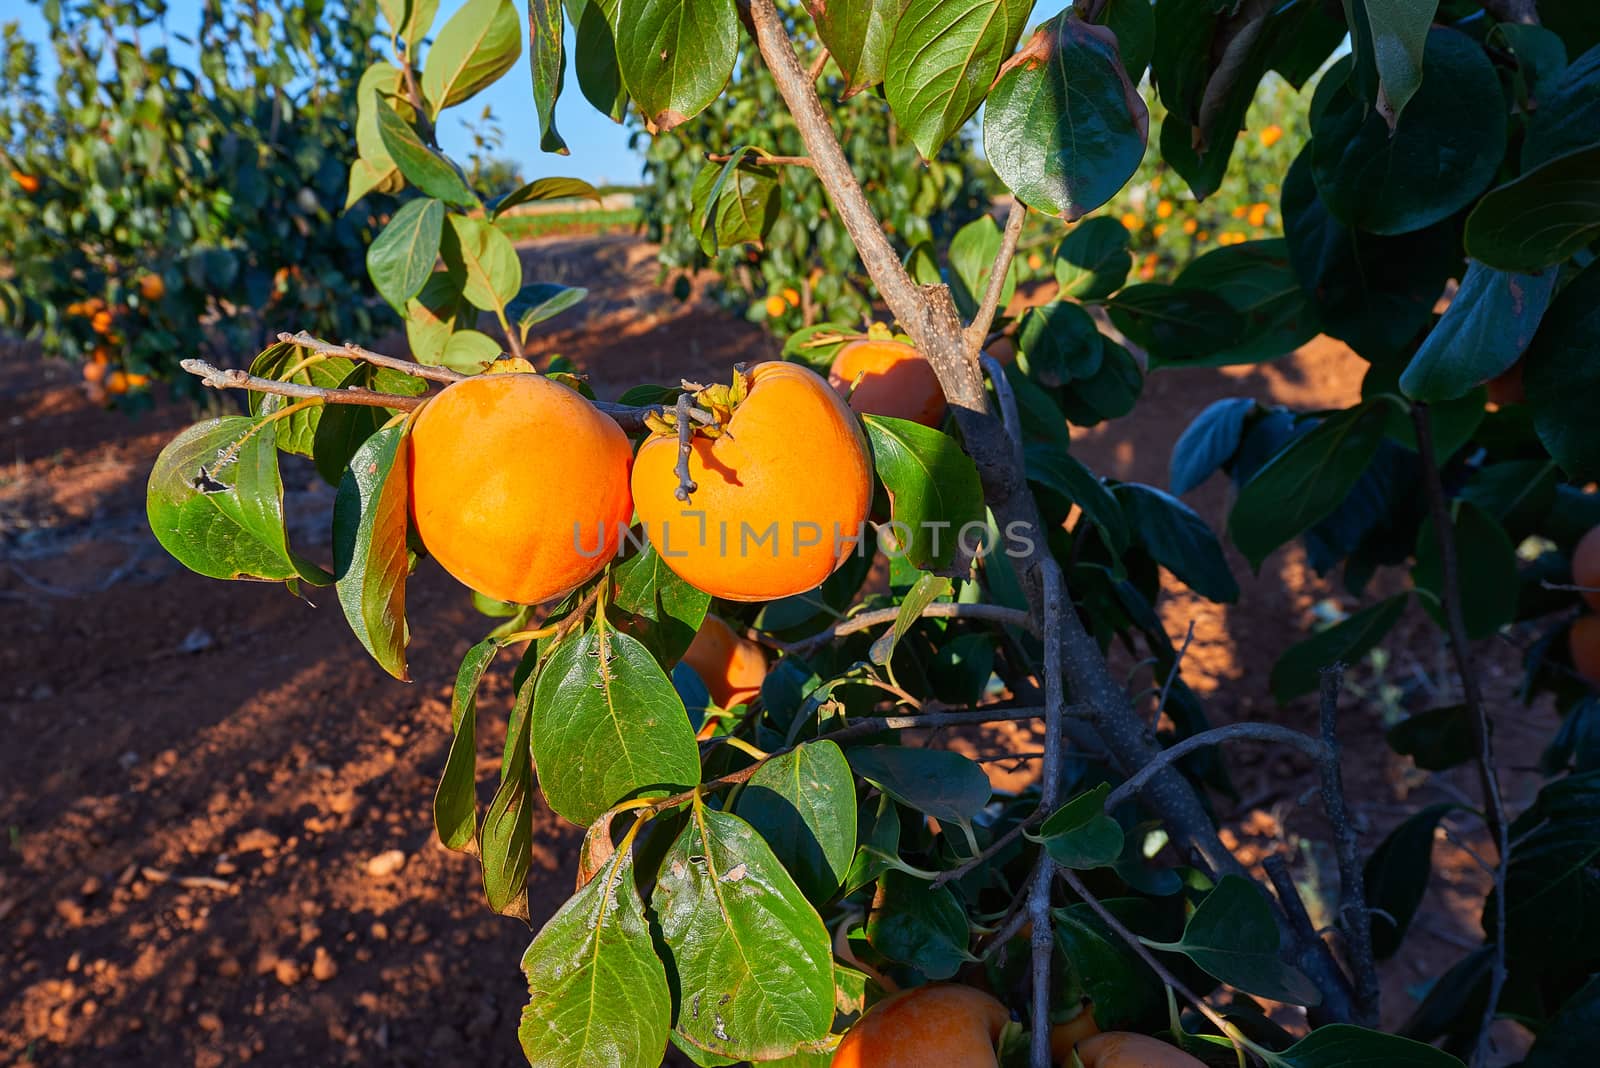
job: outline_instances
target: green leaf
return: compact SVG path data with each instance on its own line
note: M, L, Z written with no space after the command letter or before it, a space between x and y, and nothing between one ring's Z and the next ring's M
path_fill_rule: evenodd
M466 374L479 374L501 355L501 346L495 339L476 330L458 330L448 338L439 360L442 365Z
M1105 26L1114 33L1122 63L1130 81L1137 85L1150 62L1155 36L1154 5L1146 0L1110 0L1102 6L1097 18L1091 20Z
M552 810L574 823L586 827L616 802L634 797L658 795L697 784L700 772L698 751L684 705L659 665L639 641L602 623L586 633L563 641L552 653L537 682L531 718L532 742L542 790Z
M1361 0L1370 30L1370 45L1379 80L1375 104L1379 113L1393 130L1405 107L1423 83L1424 48L1439 0L1380 0ZM1365 35L1356 35L1356 40L1365 43Z
M183 565L207 578L285 580L301 577L311 580L316 571L298 562L288 546L284 525L274 423L260 419L231 415L198 423L184 430L163 449L152 468L147 491L147 519L159 543Z
M759 247L777 219L781 202L778 195L779 177L774 167L759 165L759 154L737 148L724 164L708 163L698 174L691 189L693 221L702 252L714 258L718 249L752 243Z
M1151 969L1087 903L1078 903L1053 911L1057 953L1054 961L1061 974L1054 1000L1057 1006L1078 1006L1086 998L1092 1001L1095 1020L1105 1030L1131 1028L1165 1017L1162 984ZM1100 903L1130 930L1152 930L1153 901L1139 898L1108 898Z
M475 313L464 306L461 293L462 282L459 273L446 270L433 272L417 295L405 304L405 323L407 338L413 358L422 364L439 365L452 334L466 326Z
M856 850L844 881L843 892L848 895L877 880L884 872L898 867L902 863L898 854L901 827L897 806L889 795L883 794L861 804L858 810Z
M1134 261L1129 247L1130 235L1121 222L1106 215L1082 220L1070 229L1060 242L1055 253L1054 271L1061 295L1086 300L1105 298L1123 286Z
M910 421L880 416L866 416L864 420L872 448L874 465L892 500L894 536L904 539L903 554L916 568L933 569L948 567L955 558L959 533L970 523L983 523L984 509L981 485L973 462L950 436Z
M476 694L483 676L499 649L497 642L486 640L472 647L462 659L452 694L451 717L452 740L433 802L434 823L439 840L449 850L464 851L473 840L477 830L476 794L477 714Z
M624 83L652 131L667 131L692 118L716 100L730 80L738 54L739 28L735 5L727 0L621 0L613 29L616 35L616 53Z
M1193 490L1203 483L1219 468L1230 461L1238 451L1243 438L1246 419L1256 410L1256 402L1247 396L1215 401L1200 413L1182 433L1174 446L1169 464L1169 489L1172 494L1180 496Z
M344 614L357 637L382 668L398 679L409 680L404 651L409 638L404 601L408 564L407 535L409 486L407 452L409 444L403 425L377 432L357 450L339 486L333 513L333 538L335 586Z
M1453 523L1460 604L1467 635L1474 640L1487 638L1515 618L1517 595L1517 563L1515 547L1501 525L1485 510L1471 502L1457 502ZM1412 580L1417 587L1434 595L1423 599L1423 606L1441 627L1445 625L1441 603L1444 587L1443 566L1432 518L1425 520L1418 532Z
M952 585L949 578L921 572L901 602L894 626L871 644L869 655L873 663L881 666L889 664L896 646L903 637L920 619L927 606L951 593Z
M953 751L882 745L852 748L847 754L850 765L856 773L896 800L943 823L967 826L988 801L992 792L989 781L979 765Z
M705 617L711 598L679 577L670 569L652 544L647 541L643 550L613 568L612 574L616 589L610 604L644 622L642 627L630 629L660 663L670 663L680 658L692 642Z
M555 106L561 90L565 65L563 8L561 0L529 0L528 11L529 39L529 57L532 76L534 102L541 133L540 147L543 151L566 155L570 152L555 126Z
M987 289L993 265L998 259L1002 241L1000 229L991 215L985 214L962 227L951 240L948 253L952 273L951 286L952 295L961 314L968 318L975 314ZM1016 281L1016 267L1014 259L1004 280L998 307L1003 311L1014 293Z
M357 451L397 413L392 409L353 405L322 405L322 417L317 424L312 446L312 456L320 476L331 485L338 486ZM354 387L416 397L426 391L426 382L403 372L380 368L364 363L356 363L332 388L345 389Z
M1374 952L1379 959L1387 959L1397 952L1408 926L1424 896L1431 873L1431 859L1435 830L1441 818L1458 807L1450 802L1428 806L1410 816L1389 833L1367 859L1363 875L1366 905L1372 913L1371 923Z
M537 1068L587 1068L602 1064L619 1068L653 1068L661 1062L670 1029L671 997L666 974L656 950L636 883L632 848L616 853L539 931L521 961L529 986L529 1003L524 1007L518 1033L524 1055Z
M1204 520L1185 503L1154 487L1136 483L1124 483L1114 490L1132 529L1154 559L1201 596L1219 603L1232 603L1238 599L1239 589L1216 537Z
M337 389L357 364L353 359L334 357L306 363L311 351L291 342L279 342L262 351L250 365L249 373L258 377L327 389ZM312 456L317 429L323 417L329 414L330 405L315 405L274 420L275 441L280 450L304 456ZM252 392L246 394L249 411L252 416L268 415L290 406L295 398Z
M1414 355L1400 379L1400 387L1413 399L1432 402L1456 399L1512 367L1530 343L1555 291L1556 271L1552 268L1535 275L1501 272L1471 260L1450 305Z
M1473 201L1492 182L1505 150L1507 132L1506 109L1497 74L1480 46L1460 31L1440 28L1428 33L1422 85L1393 130L1378 111L1369 107L1356 88L1350 59L1335 65L1320 81L1311 105L1312 139L1309 149L1313 176L1319 193L1335 217L1348 226L1378 235L1406 234L1446 219Z
M1600 143L1553 158L1485 195L1468 217L1464 240L1468 255L1500 270L1533 273L1568 259L1600 236Z
M866 937L872 948L891 960L912 966L932 980L950 979L965 964L975 959L967 950L970 929L966 912L948 885L931 890L926 882L897 870L888 870L878 881L879 893L866 923Z
M1270 1068L1370 1068L1375 1064L1386 1068L1461 1068L1461 1060L1433 1046L1395 1035L1369 1030L1347 1024L1330 1024L1320 1027L1282 1052L1261 1051Z
M1105 810L1105 803L1111 788L1106 782L1101 784L1065 803L1047 818L1036 835L1029 834L1030 839L1041 842L1054 860L1065 867L1083 870L1110 866L1115 863L1123 851L1124 837L1122 828Z
M1070 422L1082 426L1091 426L1103 420L1119 418L1132 411L1143 385L1143 376L1138 362L1125 348L1108 338L1102 342L1102 358L1100 368L1090 377L1073 381L1058 394L1061 411Z
M1247 878L1228 874L1203 898L1188 921L1181 940L1170 943L1141 939L1152 948L1183 953L1214 977L1249 994L1304 1006L1315 1006L1321 1003L1321 992L1303 973L1279 959L1279 932L1264 891Z
M1591 400L1600 393L1600 262L1593 262L1567 284L1551 306L1524 359L1524 385L1539 439L1570 478L1577 480L1600 478L1600 437L1594 431Z
M377 290L396 310L403 313L406 302L419 293L429 278L439 254L445 214L444 205L436 199L422 198L407 202L397 211L369 248L366 259L368 271Z
M357 86L356 144L360 157L373 168L375 185L397 169L384 142L379 123L379 104L390 104L408 122L415 118L415 110L405 95L402 71L390 62L380 61L372 63L364 72Z
M1594 144L1600 137L1596 132L1600 127L1600 49L1591 48L1561 70L1558 82L1547 84L1544 77L1537 78L1533 88L1538 105L1527 118L1527 132L1522 148L1521 162L1524 171L1531 170L1557 157ZM1510 36L1513 32L1520 64L1526 52L1540 50L1565 53L1559 38L1551 42L1549 31L1539 27L1501 23L1496 33ZM1544 67L1555 68L1556 57L1553 53L1544 61Z
M1275 700L1285 704L1297 697L1316 691L1320 684L1320 669L1338 663L1353 664L1379 643L1399 620L1409 598L1409 594L1401 593L1357 611L1339 622L1314 634L1291 647L1282 654L1272 668L1270 684Z
M1252 476L1240 491L1229 516L1229 533L1234 543L1256 569L1270 553L1337 509L1371 462L1385 433L1389 402L1377 400L1330 415L1309 432L1297 438Z
M570 14L575 27L575 49L574 66L581 92L596 109L614 122L621 123L627 111L628 96L619 67L613 29L620 0L574 0Z
M525 342L532 327L580 304L589 294L585 287L536 282L525 285L507 305L507 316L517 326Z
M1241 326L1236 338L1219 349L1198 358L1170 360L1153 353L1153 365L1217 366L1258 362L1290 354L1318 333L1317 318L1294 270L1285 240L1275 238L1219 247L1190 262L1178 276L1174 284L1183 289L1206 291L1225 300L1238 314Z
M1147 109L1123 67L1112 31L1083 22L1071 7L1042 25L1022 48L1002 65L999 78L989 95L983 121L984 153L998 176L1024 205L1071 222L1110 200L1136 171L1144 153L1149 123Z
M503 231L479 218L452 213L442 248L445 266L461 274L463 296L473 305L486 311L502 310L518 293L522 284L522 270L514 245Z
M495 81L514 65L521 51L520 16L511 0L466 0L463 6L442 27L427 55L421 78L421 88L435 117L445 108L464 101Z
M1069 454L1046 445L1031 444L1024 448L1027 479L1062 496L1066 502L1077 505L1088 519L1098 527L1105 542L1115 552L1120 553L1128 546L1131 536L1127 519L1117 497L1098 476Z
M491 217L495 217L520 204L554 199L587 198L598 204L604 203L600 194L588 181L574 178L548 177L528 182L489 204Z
M898 123L925 159L933 159L947 140L975 113L1000 71L1002 62L1011 55L1033 6L1033 0L909 0L894 32L888 55L883 91Z
M846 86L840 98L846 99L881 82L885 76L891 38L908 0L858 0L842 3L823 0L806 0L805 6L812 16L818 36L843 74Z
M824 739L801 745L768 761L748 781L738 798L737 813L759 833L808 899L818 903L827 901L841 886L855 850L857 829L854 781L848 764L835 742Z
M1124 288L1105 302L1114 323L1129 339L1149 352L1154 360L1175 363L1194 363L1239 344L1245 332L1242 316L1220 295L1202 290L1158 283L1144 283Z
M826 927L767 845L748 823L733 815L697 806L662 863L652 900L677 984L677 1030L699 1048L738 1059L767 1060L792 1053L799 1044L824 1039L833 1020L834 989L831 944Z
M1591 977L1563 1003L1554 1020L1541 1032L1521 1064L1521 1068L1560 1068L1583 1063L1590 1057L1600 1036L1600 974Z
M1019 354L1019 364L1030 377L1046 387L1058 387L1074 379L1088 379L1098 372L1103 361L1104 349L1103 339L1093 318L1076 303L1068 301L1055 301L1031 308L1022 317L1016 341Z
M1505 882L1507 959L1513 968L1551 969L1591 962L1600 954L1600 800L1600 771L1569 775L1543 787L1534 803L1510 825L1509 839L1513 843ZM1496 907L1493 893L1482 910L1485 923L1493 930Z
M496 913L528 916L526 882L532 859L533 782L529 724L534 681L528 678L519 688L508 723L500 783L484 817L479 839L486 900Z
M432 25L439 5L438 0L380 0L380 6L389 25L400 38L410 44L420 44Z
M424 194L449 204L467 208L477 208L480 202L453 165L425 145L410 123L379 96L375 105L378 128L386 150L406 180Z

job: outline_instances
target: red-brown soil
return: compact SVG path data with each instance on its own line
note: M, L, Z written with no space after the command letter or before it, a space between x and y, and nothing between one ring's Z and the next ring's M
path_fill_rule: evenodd
M154 546L143 521L143 485L155 453L193 414L175 403L135 419L93 407L82 396L75 371L15 345L0 348L0 792L0 1062L49 1065L522 1064L514 1031L525 994L517 964L530 935L521 921L491 915L481 901L477 862L439 847L431 829L431 794L448 745L448 695L456 660L483 628L463 591L431 565L410 586L413 684L396 683L367 659L326 591L299 602L275 585L215 582L189 574ZM590 301L543 332L534 349L572 357L608 397L633 382L723 378L731 364L772 355L776 347L760 329L722 315L701 297L683 305L656 287L651 249L633 238L548 239L524 251L530 277L590 286ZM1265 685L1272 661L1301 634L1321 599L1350 600L1310 573L1297 547L1272 556L1257 579L1231 554L1244 590L1239 606L1211 606L1173 582L1162 612L1175 641L1195 623L1184 676L1209 699L1214 722L1257 717L1312 728L1310 704L1276 708ZM1158 373L1132 418L1078 435L1076 452L1099 473L1164 485L1171 444L1195 414L1215 398L1239 393L1310 408L1343 403L1356 394L1363 365L1337 344L1318 344L1271 368ZM1407 813L1432 800L1476 793L1469 774L1423 775L1385 749L1380 694L1405 692L1422 705L1441 701L1455 683L1432 629L1418 617L1388 642L1388 666L1353 670L1345 720L1347 782L1369 846ZM1327 850L1298 850L1301 836L1321 836L1315 805L1299 804L1312 779L1296 757L1242 745L1228 754L1242 798L1229 826L1247 860L1283 848L1308 888L1328 883ZM1402 1020L1426 982L1474 941L1484 876L1457 846L1440 840L1434 889L1404 954L1385 969L1386 1018ZM542 808L536 818L530 909L540 924L570 892L577 833ZM1514 650L1484 644L1508 765L1526 767L1553 727L1552 716L1510 705ZM332 494L305 465L285 465L292 536L304 547L325 545ZM498 763L509 687L506 667L487 681L479 762L486 786ZM1227 500L1219 478L1191 501L1218 528ZM1507 788L1514 811L1532 797L1534 776L1512 772Z

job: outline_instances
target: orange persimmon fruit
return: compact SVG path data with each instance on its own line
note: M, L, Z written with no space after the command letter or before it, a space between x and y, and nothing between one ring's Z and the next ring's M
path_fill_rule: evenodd
M692 668L706 686L713 700L723 709L747 703L758 694L767 672L766 657L759 645L738 635L719 617L708 614L682 659Z
M1588 531L1577 543L1573 551L1571 565L1573 585L1587 588L1580 594L1592 609L1600 610L1600 525Z
M830 1068L993 1068L998 1064L994 1046L1010 1014L993 996L965 985L931 984L895 993L872 1006L847 1032L833 1055Z
M576 391L540 375L512 373L471 377L450 385L420 410L411 431L408 455L411 512L424 547L453 577L486 596L513 603L538 604L569 591L595 576L613 556L633 510L629 489L630 444L621 429Z
M796 363L766 362L745 374L746 389L718 436L696 434L691 441L687 470L696 487L689 502L678 500L677 434L654 435L639 448L632 475L633 499L639 521L667 565L690 584L714 596L737 601L763 601L811 591L855 551L872 497L872 472L865 438L854 414L821 376Z
M1091 1008L1086 1006L1079 1014L1071 1019L1053 1025L1050 1032L1050 1044L1052 1061L1062 1064L1070 1063L1071 1053L1077 1044L1100 1033L1099 1029Z
M37 193L41 186L40 179L36 176L27 174L13 169L9 176L29 195Z
M932 366L913 346L898 341L870 339L853 341L841 348L830 369L829 381L840 394L848 396L851 409L858 413L880 415L910 420L935 428L943 419L946 407L944 395Z
M1568 638L1570 652L1574 670L1592 685L1600 686L1600 615L1586 615L1575 620L1569 629Z
M1075 1048L1085 1068L1205 1068L1205 1063L1167 1043L1146 1035L1130 1032L1111 1031L1098 1034L1080 1041Z

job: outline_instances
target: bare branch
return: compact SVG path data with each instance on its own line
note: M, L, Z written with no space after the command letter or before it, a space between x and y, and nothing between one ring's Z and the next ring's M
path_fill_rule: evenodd
M821 76L830 56L829 50L824 46L819 46L807 73L808 80L813 83Z
M998 838L977 855L955 868L943 871L930 883L929 890L936 889L948 883L963 878L978 868L987 864L1024 834L1027 829L1043 821L1046 814L1041 806Z
M759 634L761 640L783 651L799 655L804 655L838 638L896 621L900 615L897 607L861 613L841 621L818 633L794 643L783 643ZM921 618L957 618L993 622L1034 630L1035 623L1031 615L1024 611L998 605L937 602L927 605L919 614Z
M1320 761L1322 799L1335 839L1340 877L1340 921L1347 938L1359 1022L1367 1026L1376 1026L1379 1019L1381 993L1373 948L1370 915L1367 910L1362 860L1357 832L1348 811L1342 779L1341 750L1337 733L1338 704L1342 682L1343 665L1336 664L1321 671L1320 731L1325 754Z
M814 166L813 160L808 156L767 155L753 154L751 162L761 165L785 165L809 168ZM716 153L707 153L704 158L710 163L726 163L734 157L730 154Z
M1046 727L1039 810L1047 816L1058 807L1061 790L1061 762L1065 743L1063 719L1064 696L1060 650L1060 621L1062 613L1063 587L1060 567L1048 554L1039 563L1044 615L1043 627ZM1048 851L1041 848L1029 895L1028 910L1031 918L1032 1010L1031 1068L1050 1068L1051 963L1054 944L1050 900L1054 862Z
M321 355L354 359L401 372L420 378L446 384L460 381L469 376L443 366L425 365L375 352L350 342L336 344L320 339L304 331L294 334L278 333L278 341L299 345Z
M1007 277L1025 221L1028 208L1019 200L1014 200L1008 215L998 255L991 267L986 289L974 318L964 331L967 350L974 358L981 351L998 310Z
M327 403L410 410L418 408L426 397L379 393L359 388L331 389L290 382L283 382L252 375L242 370L218 368L201 359L185 359L179 363L183 370L200 378L205 386L214 389L241 389L259 393L307 399L319 399Z
M1506 977L1506 869L1509 857L1508 824L1492 750L1492 729L1472 653L1461 606L1460 579L1452 519L1437 464L1428 405L1413 404L1412 417L1424 470L1424 486L1442 566L1442 605L1446 619L1449 644L1461 681L1463 695L1473 730L1474 749L1488 828L1496 846L1497 862L1494 871L1494 934L1489 940L1495 949L1489 989L1472 1063L1480 1066L1487 1063L1491 1030Z
M1104 808L1109 811L1134 798L1149 781L1165 768L1192 752L1227 741L1246 740L1281 743L1298 749L1312 759L1320 762L1325 758L1326 750L1320 741L1296 730L1272 723L1241 722L1210 729L1188 737L1160 751L1108 795Z
M1182 662L1190 647L1194 634L1194 622L1192 618L1188 624L1186 635L1181 647L1177 652L1167 677L1159 693L1151 724L1152 730L1158 724L1166 706L1172 688L1179 675Z

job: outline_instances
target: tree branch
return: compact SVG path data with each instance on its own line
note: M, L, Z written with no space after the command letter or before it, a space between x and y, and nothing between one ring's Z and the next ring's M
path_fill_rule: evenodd
M421 364L371 351L351 342L335 344L318 338L304 331L294 334L280 333L276 336L280 342L295 344L324 356L349 358L397 371L426 380L447 384L463 380L468 376L447 367Z
M1061 762L1065 743L1063 717L1064 701L1059 650L1063 592L1060 568L1053 557L1046 555L1039 561L1040 581L1044 602L1043 643L1047 653L1044 665L1046 725L1039 808L1046 818L1058 807L1061 790ZM1031 1068L1050 1068L1051 1054L1050 1043L1051 967L1054 944L1050 899L1054 862L1048 850L1040 849L1027 906L1031 921L1032 995Z
M816 634L794 643L781 643L762 634L762 639L782 651L802 656L836 639L881 625L895 622L899 617L899 608L890 608L861 613L843 620ZM919 618L956 618L993 622L1034 630L1034 618L1025 611L998 605L935 602L926 606L919 614Z
M986 289L974 318L964 331L967 351L975 359L983 347L991 325L998 311L1006 280L1025 222L1027 207L1019 200L1014 200L1007 218L998 255L991 267Z
M685 503L690 503L691 496L698 488L690 474L689 461L692 449L693 426L689 413L694 399L692 393L684 392L679 395L676 405L676 426L678 438L677 458L674 468L674 472L679 481L675 494L676 499Z
M1131 775L1107 796L1104 808L1109 812L1123 803L1133 799L1148 782L1164 769L1194 751L1227 741L1246 740L1281 743L1296 748L1318 762L1325 760L1327 751L1320 741L1296 730L1273 723L1240 722L1206 730L1186 738L1162 750Z
M810 168L814 166L813 160L807 156L763 155L758 153L753 155L752 162L759 165L786 165ZM725 163L733 159L732 155L723 153L706 153L705 158L707 162L716 163Z
M1424 470L1424 486L1442 566L1442 606L1446 619L1449 644L1461 681L1463 695L1472 726L1474 748L1488 828L1496 846L1497 860L1494 870L1493 962L1488 997L1483 1013L1472 1064L1487 1064L1490 1035L1506 973L1505 954L1506 938L1506 870L1509 858L1508 825L1493 755L1491 726L1472 654L1461 605L1458 562L1451 514L1445 496L1433 445L1430 413L1427 404L1412 404L1412 417Z
M1357 832L1348 812L1342 778L1340 745L1337 733L1338 704L1342 682L1343 665L1322 668L1319 718L1324 757L1319 761L1323 804L1335 837L1340 880L1340 924L1347 937L1351 971L1354 975L1355 1008L1360 1015L1357 1021L1371 1028L1379 1022L1381 992L1373 949L1370 914L1367 908L1362 860Z
M183 370L200 378L205 386L214 389L241 389L259 393L307 399L319 399L327 403L410 410L418 408L426 397L380 393L355 387L332 389L263 378L237 369L220 369L201 359L185 359L179 363Z

